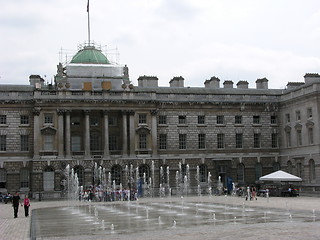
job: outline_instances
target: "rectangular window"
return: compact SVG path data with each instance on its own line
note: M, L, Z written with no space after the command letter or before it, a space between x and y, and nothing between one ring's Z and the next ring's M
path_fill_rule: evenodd
M165 115L159 115L159 119L157 120L160 122L158 122L161 126L161 124L166 125L167 123L167 116Z
M109 135L109 150L112 151L118 150L118 136L114 135Z
M115 116L109 116L108 119L108 125L113 127L116 126L117 126L117 117Z
M235 124L242 124L242 116L238 115L236 116L235 117Z
M44 150L47 151L53 151L54 147L54 136L52 135L44 135Z
M29 173L28 169L24 168L22 170L21 168L20 175L20 187L23 188L29 187Z
M254 133L254 148L260 148L261 146L261 140L260 137L261 139L261 134L259 133Z
M186 143L187 135L185 134L179 134L179 149L186 149Z
M101 149L100 146L100 136L98 134L94 133L92 134L90 134L90 150L93 151L99 151Z
M198 124L205 124L205 116L203 115L199 115L198 118Z
M53 124L53 114L45 114L44 117L44 124Z
M273 116L270 116L271 124L277 124L277 117L275 115L271 115Z
M300 121L301 119L301 115L300 111L296 111L296 121Z
M159 149L167 149L167 134L159 134Z
M255 115L254 117L253 115L253 124L260 124L260 116Z
M6 135L0 135L0 151L6 151Z
M307 116L308 120L310 117L311 119L313 115L312 111L312 108L308 108L307 111Z
M285 115L285 119L286 123L290 123L290 114L288 113L286 114Z
M187 123L186 120L186 116L184 115L179 115L178 118L178 123L181 124L186 124Z
M27 135L21 135L20 138L20 151L29 151L29 136Z
M139 133L139 149L146 149L147 147L147 135L145 133L141 133L140 135Z
M99 118L96 116L90 116L90 126L98 126L99 124Z
M29 116L25 115L21 115L20 118L20 124L23 125L28 125L29 123Z
M276 133L272 133L271 136L271 147L273 148L277 148L278 146L278 134Z
M313 128L308 128L308 134L309 144L313 144L314 143L314 139Z
M0 124L7 124L7 120L6 115L0 115Z
M220 133L218 134L217 135L217 148L219 149L223 149L224 147L224 134Z
M297 145L300 146L302 145L302 132L299 128L297 131Z
M201 149L205 149L205 144L206 146L205 141L206 143L205 139L206 141L205 134L198 134L198 148Z
M222 115L217 115L217 124L224 124L224 116Z
M71 125L74 126L79 126L80 124L80 117L76 116L72 117L71 118Z
M242 148L243 146L243 134L241 133L237 133L236 136L236 148Z
M291 147L291 132L289 131L287 132L286 133L286 139L287 147Z
M138 118L139 124L146 124L147 122L147 115L145 114L139 114L139 120Z
M71 148L73 152L80 152L81 150L81 137L79 136L72 136L71 141Z

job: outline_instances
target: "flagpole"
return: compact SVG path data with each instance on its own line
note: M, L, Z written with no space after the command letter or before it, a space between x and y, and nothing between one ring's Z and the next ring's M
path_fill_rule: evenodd
M88 15L87 13L88 17L88 44L90 47L90 22L89 7L89 0L88 0L87 5L87 11Z

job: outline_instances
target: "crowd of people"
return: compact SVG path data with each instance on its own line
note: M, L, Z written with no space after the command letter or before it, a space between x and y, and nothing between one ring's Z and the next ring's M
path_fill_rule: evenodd
M136 190L134 189L125 189L107 190L105 191L100 188L96 187L97 188L90 188L79 193L79 200L82 201L95 201L99 202L106 201L133 201L138 199L138 195Z

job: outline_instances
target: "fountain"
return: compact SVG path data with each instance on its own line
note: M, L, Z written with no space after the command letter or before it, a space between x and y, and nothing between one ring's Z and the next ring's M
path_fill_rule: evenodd
M212 182L211 178L211 174L212 173L208 172L208 196L211 197L212 197L212 191L211 182Z

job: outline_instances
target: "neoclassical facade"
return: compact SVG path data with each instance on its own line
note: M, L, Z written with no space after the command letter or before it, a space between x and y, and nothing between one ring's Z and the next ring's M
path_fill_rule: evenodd
M320 191L320 155L319 116L320 76L316 74L306 74L303 83L288 83L286 89L268 89L268 78L257 79L255 88L249 88L247 81L239 81L236 85L230 80L224 81L221 86L220 80L215 77L205 81L203 87L185 87L183 77L174 77L170 82L170 87L158 87L158 78L153 76L140 76L136 87L129 80L128 66L112 65L103 53L93 45L86 45L66 65L58 64L54 84L45 84L43 79L37 75L31 75L29 79L30 85L0 85L0 192L14 191L29 192L35 197L60 197L63 191L64 169L68 164L78 175L80 185L86 187L94 184L94 165L101 166L116 184L125 187L130 185L127 177L128 167L138 172L136 175L147 180L152 179L154 188L159 188L160 184L175 189L177 172L183 176L188 172L190 176L190 192L199 185L203 188L207 188L208 182L215 187L219 177L225 187L232 182L240 185L259 184L259 177L280 169L296 175L302 178L302 193L316 193Z

